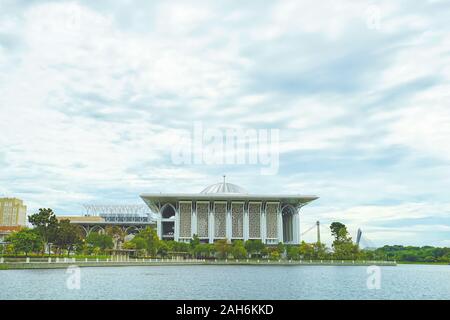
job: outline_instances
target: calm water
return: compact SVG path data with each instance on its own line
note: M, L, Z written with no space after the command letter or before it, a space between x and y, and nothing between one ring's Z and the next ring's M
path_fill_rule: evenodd
M65 286L68 276L64 269L42 270L12 270L0 271L0 299L175 299L450 299L450 266L408 265L400 265L396 267L381 267L381 290L368 290L366 283L368 275L365 267L299 266L185 266L115 267L81 268L81 289L70 290Z

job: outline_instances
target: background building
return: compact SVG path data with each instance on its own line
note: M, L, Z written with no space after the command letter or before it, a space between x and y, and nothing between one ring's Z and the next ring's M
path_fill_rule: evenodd
M79 225L87 236L92 232L104 233L109 226L115 226L120 228L124 232L128 234L134 234L149 226L156 228L156 221L145 204L139 205L84 205L87 213L83 216L57 216L58 221L65 220L69 220L71 223Z
M27 223L26 216L27 207L24 205L22 200L15 198L0 198L0 226L26 226Z

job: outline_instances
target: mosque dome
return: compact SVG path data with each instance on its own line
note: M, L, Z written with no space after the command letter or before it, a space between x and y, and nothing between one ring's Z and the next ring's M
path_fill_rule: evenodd
M212 184L201 191L201 194L245 194L249 193L246 190L239 186L234 184L225 182L221 182L221 183Z

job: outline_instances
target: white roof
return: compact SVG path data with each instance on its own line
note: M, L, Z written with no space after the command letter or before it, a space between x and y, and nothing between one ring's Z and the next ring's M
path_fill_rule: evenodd
M219 183L211 185L207 187L199 193L204 194L220 194L225 193L230 194L228 193L237 194L247 194L248 192L243 188L237 185L231 183L221 182L223 183Z
M279 202L283 204L290 204L296 207L305 205L310 202L317 199L319 197L312 195L288 194L249 194L246 190L239 186L231 183L222 182L208 186L204 190L199 193L146 193L139 195L152 210L157 212L161 206L168 202L172 203L180 201L263 201L265 202L270 201Z

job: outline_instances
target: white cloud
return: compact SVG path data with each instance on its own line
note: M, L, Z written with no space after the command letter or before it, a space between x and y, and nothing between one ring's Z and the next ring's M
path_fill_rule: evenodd
M163 34L169 33L173 33L177 35L186 35L198 28L202 27L207 21L217 18L217 14L208 9L204 3L200 6L193 6L180 1L177 3L164 3L160 5L157 12L156 25L157 31Z
M75 2L67 3L24 3L8 7L0 13L0 178L2 182L0 192L24 198L31 208L51 206L62 212L73 213L82 201L136 199L139 192L196 190L217 180L224 170L251 191L316 193L321 199L305 209L305 225L318 219L347 220L354 233L359 225L372 229L377 240L408 238L420 234L425 241L447 241L432 238L430 229L395 229L395 217L418 218L430 216L441 217L448 213L446 191L450 182L448 175L450 155L448 150L450 114L448 108L449 45L448 30L442 27L447 21L438 4L428 4L422 12L415 12L413 5L376 2L380 12L380 28L372 29L367 26L367 7L373 3L302 2L286 1L270 5L250 4L239 6L207 2L158 3L135 9ZM212 128L281 129L281 164L279 176L260 177L252 167L178 167L170 162L171 149L185 130L191 130L196 120ZM386 229L374 229L380 221L394 224Z
M416 97L410 102L408 107L400 110L391 115L395 118L389 126L390 134L387 139L391 143L404 145L423 153L428 153L437 158L450 159L450 150L448 147L450 139L450 111L448 103L450 97L448 93L450 88L447 85L442 87L434 88Z
M427 224L413 223L424 219L445 218L450 217L450 205L444 204L412 203L396 205L381 205L359 206L344 208L332 207L304 208L302 216L304 225L303 229L314 224L316 220L320 220L322 225L322 236L327 243L331 243L332 239L329 229L331 222L338 221L343 222L347 227L353 239L356 239L357 229L362 228L364 237L373 245L380 246L387 244L418 244L423 243L423 239L429 238L428 244L440 245L440 240L432 237L439 235L446 235L450 230L450 225L434 224ZM315 241L315 232L311 232L305 235L306 241ZM406 226L399 226L398 223L407 221L412 221Z

